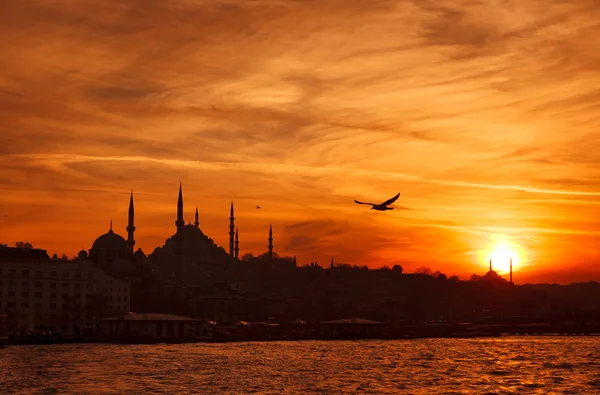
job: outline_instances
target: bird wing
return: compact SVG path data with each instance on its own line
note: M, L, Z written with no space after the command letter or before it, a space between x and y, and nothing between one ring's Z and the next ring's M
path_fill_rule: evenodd
M390 199L386 201L381 204L382 206L386 206L391 204L395 202L399 197L400 195L400 193L399 193Z
M361 202L357 200L354 200L355 203L359 204L370 205L374 206L377 204L365 202Z

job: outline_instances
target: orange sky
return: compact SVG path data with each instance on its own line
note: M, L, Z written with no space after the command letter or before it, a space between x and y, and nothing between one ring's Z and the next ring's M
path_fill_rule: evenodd
M273 223L276 252L297 256L300 263L337 261L374 267L399 263L409 272L424 264L450 274L485 273L488 257L503 239L517 256L516 282L600 280L600 51L600 3L596 0L563 1L555 0L424 0L404 1L370 0L165 0L43 1L3 0L0 28L0 242L26 240L51 252L74 254L81 248L89 249L95 237L107 231L111 218L117 231L125 235L129 189L135 188L137 245L149 253L174 232L178 183L182 180L187 221L199 204L201 228L219 244L227 245L229 201L235 200L241 252L265 252L269 222ZM352 199L384 200L401 191L396 211L381 213L353 204Z

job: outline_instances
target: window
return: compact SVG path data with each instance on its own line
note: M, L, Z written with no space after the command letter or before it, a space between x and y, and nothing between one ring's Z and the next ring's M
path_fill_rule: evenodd
M63 283L63 289L69 289L69 283Z
M50 309L56 309L56 303L50 303L49 306Z
M10 303L7 303L7 309L15 309L16 307L16 303L12 302L8 302Z
M80 272L76 272L75 274L75 278L81 278L81 273Z
M56 271L52 271L50 274L50 277L57 277L57 273Z
M55 314L51 314L50 316L49 314L49 318L50 320L54 320L56 319L56 315Z
M40 298L42 297L42 293L40 292L35 292L35 298Z
M50 293L50 297L51 299L55 299L57 298L57 294L54 292L52 293Z
M7 295L9 297L15 297L15 291L9 291Z
M36 321L40 321L41 319L41 315L39 314L34 314L34 318Z
M35 276L38 277L42 277L43 274L42 271L38 271L40 270L36 271Z
M22 294L21 294L23 298L25 298L29 297L29 293L27 292L22 292Z
M35 287L37 288L41 288L42 286L42 282L38 281L35 282Z
M74 294L74 298L77 299L81 299L81 294Z
M8 275L16 275L16 270L14 269L9 269L8 271Z
M22 286L27 287L29 286L29 281L22 281Z
M86 287L87 290L93 290L93 284L87 284Z
M22 276L29 276L29 270L22 270Z
M21 302L21 308L29 308L29 304L27 302L23 302L22 304Z
M17 285L15 284L17 283L13 280L10 280L9 279L8 284L9 287Z
M42 306L41 303L36 303L35 305L35 309L37 310L41 310Z
M94 276L93 277L93 273L88 273L87 278L91 280L92 280Z
M64 278L70 278L70 273L68 272L64 272L63 275Z
M57 288L57 283L55 282L51 282L50 284L50 288L54 289Z
M74 285L74 289L77 290L81 290L82 286L81 288L81 283L77 283Z
M69 298L69 294L67 293L63 293L62 296L63 299L67 299Z

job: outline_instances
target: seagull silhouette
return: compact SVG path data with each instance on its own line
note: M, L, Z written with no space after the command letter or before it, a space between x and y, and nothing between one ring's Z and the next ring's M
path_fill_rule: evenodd
M256 206L256 209L260 209L260 207L258 206Z
M388 207L389 205L394 203L399 197L401 193L399 193L390 199L380 204L377 204L365 202L361 202L357 200L353 200L355 201L355 203L359 204L372 205L371 210L384 211L388 210L392 210L395 208L391 207Z

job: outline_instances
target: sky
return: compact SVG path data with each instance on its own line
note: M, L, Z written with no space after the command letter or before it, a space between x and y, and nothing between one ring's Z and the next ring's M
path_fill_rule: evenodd
M228 205L234 200L241 254L266 252L269 223L273 224L275 252L296 256L299 264L336 262L377 267L401 264L408 273L422 266L463 277L486 273L490 256L497 257L495 267L505 276L509 257L513 257L516 283L600 280L600 51L600 3L596 0L411 0L105 0L99 3L81 0L3 1L0 24L0 241L11 245L20 239L53 253L73 255L90 247L96 237L108 231L110 219L116 232L126 235L129 192L134 189L136 216L136 246L149 253L174 233L179 182L183 184L186 222L199 207L201 229L223 247L228 245ZM376 212L353 203L353 199L380 202L400 192L394 211Z

